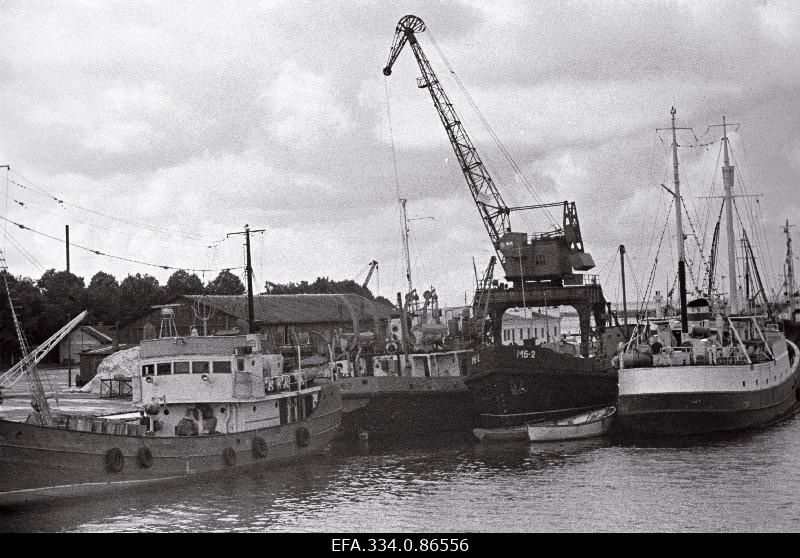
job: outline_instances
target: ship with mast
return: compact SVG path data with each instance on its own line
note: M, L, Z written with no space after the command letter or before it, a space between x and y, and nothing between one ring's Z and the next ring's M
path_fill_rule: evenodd
M132 373L133 401L138 411L114 416L97 416L62 413L52 409L34 365L85 316L85 311L34 351L28 352L6 281L6 290L24 358L0 378L6 386L26 375L31 385L33 411L23 423L0 418L0 504L4 506L66 496L77 496L205 475L231 475L244 468L257 468L294 460L302 460L327 451L341 423L341 400L338 386L329 381L309 379L302 371L284 373L282 355L269 353L265 337L254 333L248 227L247 226L249 333L244 335L179 336L175 327L174 310L168 305L161 308L162 324L159 338L142 340L139 364Z
M728 297L727 304L718 296L687 301L685 237L682 226L682 205L675 119L676 109L671 109L672 123L673 197L675 206L678 265L677 271L680 302L680 322L676 323L667 318L654 321L655 335L650 338L650 328L639 329L616 358L619 368L618 423L621 430L630 433L665 434L701 434L767 425L795 411L800 400L799 354L797 345L786 338L766 299L762 309L740 302L737 281L733 211L734 167L730 164L728 126L724 118L722 124L723 176L728 262ZM752 264L756 282L761 283L746 233L743 238L748 265ZM648 355L647 362L642 362L642 354Z
M421 304L419 294L413 283L408 235L409 221L406 210L407 199L400 198L403 245L407 293L397 293L398 316L392 319L385 337L376 337L371 331L354 336L344 359L334 360L336 384L340 387L343 405L341 437L352 440L417 440L434 437L468 434L473 426L477 414L464 381L467 359L472 355L476 338L467 319L463 329L452 330L442 316L435 287L423 290Z
M603 352L606 304L600 284L582 273L595 267L592 258L584 249L575 203L567 201L515 207L507 206L418 41L418 35L426 31L426 24L417 16L407 15L398 22L388 61L383 71L387 77L406 44L412 50L422 76L416 81L419 88L428 90L491 242L510 286L489 281L479 286L474 297L473 318L486 326L479 331L481 344L467 362L467 376L464 380L479 414L476 426L497 427L520 425L532 421L572 415L580 411L613 405L616 396L617 374L611 363L611 355ZM562 344L511 346L501 344L503 314L510 308L573 306L578 313L581 329L580 354L574 354L572 345ZM530 233L511 229L511 212L537 211L549 217L553 230ZM501 150L517 172L520 179L536 195L504 147L500 145ZM552 208L561 208L560 220L549 213ZM495 267L493 259L487 269Z

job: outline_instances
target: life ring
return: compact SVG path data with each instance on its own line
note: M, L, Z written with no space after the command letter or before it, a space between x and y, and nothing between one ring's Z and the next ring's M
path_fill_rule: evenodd
M398 351L398 344L393 341L388 343L387 342L386 348L385 346L387 352L391 354L396 354Z
M110 448L105 455L105 462L106 470L111 473L117 473L122 471L124 467L124 456L122 452L119 448Z
M296 439L298 447L307 447L310 442L310 434L309 430L305 427L301 427L296 430Z
M144 469L147 469L151 467L153 462L153 457L152 452L149 447L143 445L137 452L136 460L139 466Z
M235 465L237 460L237 456L235 451L231 447L227 447L223 452L222 456L226 465L231 466Z
M257 436L252 439L252 450L255 457L259 458L263 458L267 456L268 450L268 446L266 442L262 437Z

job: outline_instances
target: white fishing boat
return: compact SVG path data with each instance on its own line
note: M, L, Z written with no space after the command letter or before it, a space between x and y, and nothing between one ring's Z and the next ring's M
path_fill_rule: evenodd
M743 239L747 277L754 274L759 293L765 300L761 307L754 306L755 298L747 295L749 288L740 293L737 280L733 209L734 167L730 164L727 125L723 117L722 129L724 204L728 242L728 298L727 303L709 287L712 301L700 299L687 303L685 241L681 222L681 200L675 128L675 108L672 113L674 189L678 255L678 279L681 307L681 319L678 325L667 319L654 320L655 334L648 339L649 327L629 341L619 354L619 392L617 400L620 430L637 434L702 434L767 425L790 415L800 407L800 352L795 344L787 339L766 298L753 251L743 229Z
M527 425L526 430L527 438L532 442L558 441L589 438L603 435L609 432L616 414L616 406L609 406L563 419L531 424Z

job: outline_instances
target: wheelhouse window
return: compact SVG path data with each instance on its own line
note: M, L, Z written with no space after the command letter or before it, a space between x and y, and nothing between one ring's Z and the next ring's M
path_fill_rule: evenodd
M155 365L153 364L147 364L142 366L142 376L151 376L155 374Z
M205 361L196 361L192 363L192 374L206 374L210 372L209 362Z
M244 371L245 367L245 363L243 358L238 358L237 361L237 370L241 372Z
M173 362L173 374L190 374L190 362L186 361Z
M213 361L213 373L231 373L231 361Z
M171 375L171 367L172 369L171 363L157 363L156 368L156 375Z

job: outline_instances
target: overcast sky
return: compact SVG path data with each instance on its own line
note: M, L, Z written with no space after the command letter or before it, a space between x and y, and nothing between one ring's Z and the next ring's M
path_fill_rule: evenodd
M473 257L480 274L493 251L427 90L416 88L417 66L410 48L402 52L389 79L382 75L398 19L409 13L422 18L430 29L419 40L508 205L537 202L516 176L445 66L433 39L538 196L545 201L576 200L586 250L593 256L608 299L619 298L617 246L627 245L632 299L648 280L670 199L660 184L671 184L666 127L675 104L678 125L695 131L680 133L682 188L696 237L689 235L687 245L696 247L716 219L720 202L699 197L721 194L718 129L705 130L725 116L734 126L731 141L742 193L759 194L736 205L759 224L760 251L773 257L762 272L769 286L779 286L784 246L779 225L787 219L800 225L800 5L796 0L753 2L663 2L313 1L210 2L0 1L0 162L5 197L2 216L60 239L69 223L72 242L104 253L175 268L212 269L243 266L242 237L224 238L247 224L267 232L252 239L256 283L313 280L318 276L363 280L366 265L375 258L381 264L371 289L393 300L404 282L398 195L407 199L414 286L435 286L443 303L460 304L473 290ZM5 223L4 248L11 272L38 278L45 269L65 267L64 244ZM152 273L163 283L173 271L101 256L72 247L71 270L88 281L100 269L123 279L128 273ZM669 235L662 246L656 286L667 287L674 267L674 238ZM515 230L547 230L545 215L512 216ZM198 273L207 282L217 271Z

